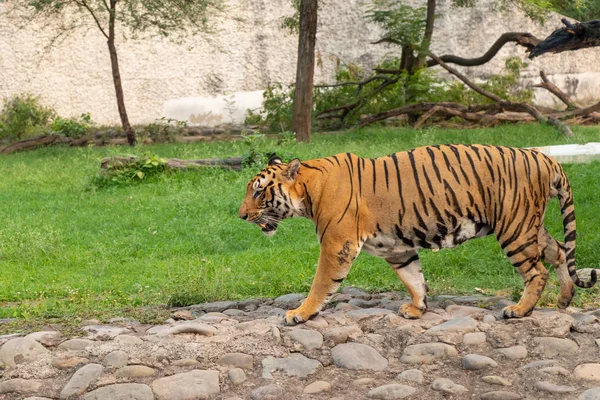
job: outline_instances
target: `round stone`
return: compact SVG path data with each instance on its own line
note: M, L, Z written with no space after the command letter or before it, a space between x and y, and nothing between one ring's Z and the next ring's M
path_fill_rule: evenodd
M600 387L595 387L597 388L592 388L585 391L578 397L578 400L600 400Z
M104 370L104 366L97 364L88 364L76 371L66 385L65 385L60 394L60 399L67 399L79 396L86 392L89 386L98 379Z
M322 366L320 362L306 357L299 353L293 353L285 358L276 358L269 356L262 360L263 370L263 377L269 379L273 378L272 373L280 370L289 376L294 376L304 378L316 372L317 368Z
M50 352L36 341L30 338L17 338L7 341L0 349L0 362L5 364L12 368L16 368L20 364L33 361L42 355L48 354Z
M128 354L121 350L115 350L110 353L106 356L104 361L109 368L119 368L126 365L128 361Z
M423 335L436 336L443 336L449 333L467 333L474 332L477 328L477 321L470 317L461 317L459 318L455 318L448 321L439 325L433 327L427 330Z
M402 363L417 364L430 363L459 355L453 346L443 343L424 343L420 344L410 345L406 347L400 360Z
M211 370L194 370L189 372L177 374L155 380L151 386L158 400L183 400L199 398L206 398L210 395L220 393L219 378L219 372Z
M491 391L493 392L488 392L480 395L480 399L483 400L519 400L523 398L524 397L514 392L502 391Z
M217 329L212 326L206 324L195 322L185 322L160 331L155 335L159 336L163 336L179 334L184 333L190 333L197 334L205 336L213 336L217 333Z
M323 336L318 332L313 330L301 329L294 329L287 333L287 334L292 340L301 344L307 350L320 348L323 344Z
M492 359L488 357L476 354L470 354L463 357L462 362L463 368L467 370L479 370L491 367L492 369L498 366L497 362Z
M579 378L590 380L600 381L600 363L590 363L588 364L582 364L577 366L574 371L574 375Z
M436 378L432 384L432 390L440 391L447 394L456 395L462 394L468 392L467 388L461 385L454 383L452 380L444 378Z
M229 353L224 355L217 360L217 364L223 367L232 368L253 369L254 359L252 355L241 353Z
M570 373L567 369L560 367L547 367L540 369L540 372L545 373L552 375L566 376L570 375Z
M0 395L13 393L18 394L36 394L42 385L41 381L16 378L0 382Z
M513 360L523 359L527 357L528 353L526 347L519 345L518 346L514 346L506 348L502 348L497 350L498 352L508 359Z
M535 383L535 387L539 389L540 390L545 391L551 393L568 393L573 392L577 390L577 388L569 386L563 386L557 385L553 383L545 381L539 381Z
M58 349L63 350L82 351L93 345L95 343L93 340L85 339L79 339L71 339L61 343L58 347Z
M375 388L368 392L367 397L372 399L385 400L392 400L403 399L415 393L416 392L416 388L410 386L399 384L389 384Z
M577 352L579 348L577 344L573 341L569 339L564 339L552 337L535 337L533 340L536 344L539 351L547 357L553 357L557 355L562 355L567 356L572 355Z
M329 392L331 389L331 385L329 382L323 381L317 381L310 384L304 388L303 392L306 394L315 394L325 392Z
M251 400L277 400L284 399L286 394L286 390L282 387L275 384L272 384L254 389L251 393Z
M88 358L79 357L73 357L63 356L61 357L57 357L52 360L52 366L58 369L66 369L74 367L81 364L85 364L89 362Z
M84 395L83 400L105 400L109 399L114 400L153 400L154 396L150 387L144 384L132 383L125 383L123 384L115 384L102 387Z
M335 345L339 344L346 343L349 337L357 337L363 334L362 330L356 326L341 326L343 327L338 327L327 330L324 335L324 339L329 342L330 341L334 343Z
M492 315L491 314L487 314L483 317L482 322L489 324L496 322L496 318Z
M142 365L132 365L130 366L126 366L119 369L114 375L118 378L138 378L156 376L156 371L149 367Z
M466 333L463 337L463 343L466 345L477 345L486 343L486 334L483 332L474 332L472 333Z
M419 370L415 369L411 369L403 371L398 375L398 379L402 379L414 382L419 383L419 384L424 382L424 378L423 374L424 373Z
M361 386L365 386L373 384L375 381L375 379L373 378L360 378L355 380L351 383L354 385Z
M511 382L504 378L499 376L484 376L483 378L482 376L482 381L488 383L488 384L492 384L504 386L510 386Z
M119 335L114 338L115 343L119 344L120 345L131 346L136 345L140 345L144 343L143 340L135 336L127 335Z
M234 368L228 371L228 377L230 381L231 381L233 385L238 385L242 383L247 380L245 372L240 368Z
M338 345L331 350L331 354L334 363L337 367L355 370L372 370L379 371L383 370L387 367L388 361L383 357L372 347L358 343L347 343Z

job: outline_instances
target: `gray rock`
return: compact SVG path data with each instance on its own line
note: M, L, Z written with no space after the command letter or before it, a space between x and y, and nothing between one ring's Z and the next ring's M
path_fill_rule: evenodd
M213 302L194 305L190 306L190 310L199 310L207 312L222 312L227 309L237 308L239 302L231 301L216 301L218 302Z
M496 350L505 357L511 360L515 360L522 359L526 358L528 354L526 347L520 345L518 346L514 346L507 348L503 348Z
M213 326L202 323L191 321L193 322L188 322L182 323L160 331L155 334L158 336L163 336L179 334L184 333L190 333L197 334L205 336L214 336L218 331Z
M228 310L224 310L223 312L225 315L233 317L238 316L243 316L247 315L247 313L241 310L237 309L226 309Z
M82 400L154 400L154 395L150 387L144 384L132 383L124 383L122 384L115 384L102 387L86 394Z
M17 378L0 382L0 394L8 394L12 393L21 394L36 394L42 385L41 381Z
M486 333L484 332L475 332L471 333L468 333L464 334L463 339L463 343L466 345L477 345L486 343Z
M383 370L387 367L388 361L383 357L372 347L358 343L347 343L338 345L331 350L331 355L336 366L342 368L356 370L372 370L379 371Z
M342 326L327 330L324 334L325 341L330 341L334 343L334 345L346 343L349 337L357 337L363 334L362 330L356 326Z
M377 306L380 304L380 300L376 299L367 300L356 298L355 299L351 299L348 303L348 304L361 308L372 308Z
M543 312L535 317L539 326L538 329L542 334L544 336L563 338L570 334L570 331L574 321L573 317L565 313L556 311L549 312Z
M71 339L61 343L58 347L58 349L63 350L82 351L95 344L94 340L84 339L79 339Z
M375 379L373 378L360 378L353 381L352 384L358 386L365 386L373 384L375 381Z
M301 344L306 350L321 348L323 344L323 335L317 331L304 329L295 329L288 332L287 335L293 340Z
M402 356L399 361L403 363L414 364L431 363L435 361L442 360L451 357L457 356L458 354L455 348L450 345L442 343L426 343L422 344L409 345L405 348Z
M577 388L569 386L563 386L557 385L553 383L545 381L538 381L534 384L537 389L551 393L568 393L573 392L577 390Z
M247 380L245 372L240 368L233 368L228 371L228 377L230 381L231 381L233 385L238 385L242 383Z
M142 365L131 365L129 366L125 366L116 371L115 377L120 378L139 378L155 376L157 372L152 368Z
M552 375L566 376L570 375L570 372L564 368L560 367L547 367L540 369L540 372L545 373Z
M85 364L89 362L89 359L80 357L61 356L63 357L57 357L53 359L51 363L54 368L61 369L68 369L77 366L81 364Z
M60 393L60 399L67 399L79 396L86 392L89 386L98 379L105 369L101 364L88 364L76 371L64 387Z
M491 367L494 368L498 366L497 362L492 359L488 357L476 354L470 354L462 357L462 364L464 369L469 370L479 370Z
M81 329L87 332L89 339L106 340L110 340L114 338L119 335L130 333L133 332L126 328L114 326L106 325L91 325L87 326L83 326Z
M447 312L452 315L453 318L463 317L485 313L487 310L481 308L468 306L464 306L452 304L445 308Z
M144 343L145 342L141 339L135 336L127 335L120 335L114 338L114 342L122 346L127 346L140 345Z
M398 375L398 379L402 379L418 383L420 384L424 382L424 378L423 374L420 370L414 369L411 369L403 371Z
M403 399L415 393L416 392L416 388L410 386L399 384L389 384L375 388L368 392L367 397L369 398L381 400L392 400Z
M490 345L497 348L504 348L514 346L516 343L515 329L511 326L503 324L495 324L493 329L487 331L487 340Z
M454 383L452 380L444 378L436 378L432 384L432 389L438 391L448 394L457 395L462 394L468 392L467 388L461 385Z
M312 359L310 359L299 353L293 353L285 358L276 358L269 356L262 360L263 370L263 377L269 379L273 379L272 372L281 371L290 376L294 376L304 378L316 372L317 368L322 366L320 362Z
M424 332L424 335L435 336L443 336L449 333L465 333L474 332L477 328L477 321L470 317L461 317L459 318L455 318L448 321L439 325L433 327Z
M482 322L489 324L496 322L496 318L492 315L491 314L487 314L483 317Z
M15 338L5 343L0 349L0 362L12 368L16 368L20 364L33 361L38 358L38 357L49 353L49 351L36 341L30 338Z
M127 353L121 350L115 350L110 353L105 357L104 361L108 368L119 368L127 364L129 358Z
M577 332L594 334L600 331L600 325L599 321L597 317L590 314L576 313L571 315L574 320L572 327L573 330Z
M341 289L341 293L344 294L350 295L356 298L369 299L373 296L370 294L363 290L359 288L351 286L346 286Z
M370 308L368 309L360 309L349 311L345 314L348 318L354 321L360 321L360 320L374 316L377 316L389 314L393 314L394 312L388 309L376 308ZM347 304L348 307L352 305ZM339 304L345 304L344 302Z
M564 339L552 337L536 337L532 339L537 346L538 350L542 353L547 357L553 357L557 355L572 355L578 351L578 345L570 339Z
M283 387L273 384L254 389L251 393L251 400L278 400L285 399L286 391Z
M600 400L600 387L595 387L597 388L592 388L585 391L578 397L578 400Z
M254 356L242 353L228 353L219 358L216 363L221 366L229 368L239 368L252 370L254 363Z
M177 367L185 367L194 366L200 363L198 361L194 359L190 359L186 358L187 359L181 359L173 361L171 365Z
M483 400L518 400L523 398L524 397L514 392L500 391L491 391L493 392L488 392L480 395L480 399Z
M582 364L577 366L574 371L574 375L579 378L590 380L600 381L600 363L589 363L587 364Z
M62 339L62 336L60 332L54 331L43 331L39 332L34 332L24 337L34 340L45 346L57 346Z
M510 386L511 382L504 378L499 376L484 376L483 378L482 376L482 381L488 383L488 384L492 384L504 386Z
M274 299L273 306L286 310L296 309L301 305L305 298L305 295L297 293L289 294L280 296Z
M152 389L158 400L176 400L199 399L206 399L213 394L220 393L219 376L219 372L212 370L192 370L192 371L173 375L155 380L151 385Z
M304 388L303 392L306 394L314 394L331 391L331 385L329 382L323 381L317 381L310 384Z

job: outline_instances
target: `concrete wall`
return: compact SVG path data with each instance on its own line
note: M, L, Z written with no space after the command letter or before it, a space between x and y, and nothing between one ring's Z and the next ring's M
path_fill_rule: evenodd
M191 38L182 44L175 44L159 37L141 41L119 40L118 47L126 102L131 122L135 124L147 123L163 116L189 120L192 124L211 125L241 119L245 109L260 106L259 91L272 82L291 83L295 78L297 39L280 28L282 17L292 14L289 0L228 0L228 12L217 20L217 33L207 39L200 36ZM20 30L3 13L6 5L0 1L0 97L6 97L16 93L29 92L40 95L45 103L54 107L61 115L74 116L90 111L94 120L103 124L119 123L112 83L109 58L105 40L93 26L78 31L58 46L45 52L51 34L32 25ZM360 63L370 68L384 57L396 54L396 48L385 45L370 45L381 35L377 27L366 23L363 17L364 2L360 0L327 0L321 9L317 48L316 81L331 82L339 63ZM450 10L449 0L441 0L432 49L439 54L451 53L470 57L483 54L503 31L527 31L544 37L561 24L555 15L544 27L537 26L519 13L498 14L493 9L492 0L479 0L478 8ZM537 81L539 69L544 69L555 83L584 103L600 97L600 49L590 49L561 55L549 55L534 61L523 75L524 85ZM483 80L502 69L504 57L515 55L526 56L522 48L510 45L503 49L498 58L485 66L466 70L471 77ZM545 91L536 91L537 101L543 104L553 104L554 100Z

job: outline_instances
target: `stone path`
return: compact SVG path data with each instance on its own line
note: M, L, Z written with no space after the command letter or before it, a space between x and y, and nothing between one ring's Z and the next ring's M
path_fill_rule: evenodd
M600 310L565 313L539 308L532 316L518 320L501 320L501 308L512 302L500 297L462 297L442 296L429 300L430 310L421 320L410 321L397 316L398 307L408 300L395 293L369 294L357 288L345 287L324 312L304 325L288 327L282 325L283 310L299 305L304 296L292 293L278 298L201 304L173 311L173 317L162 326L142 325L134 321L118 320L106 326L92 320L82 326L83 338L66 338L56 331L37 332L24 336L14 335L0 336L0 399L169 400L198 399L334 399L338 400L371 399L470 399L493 400L528 399L561 399L600 400Z

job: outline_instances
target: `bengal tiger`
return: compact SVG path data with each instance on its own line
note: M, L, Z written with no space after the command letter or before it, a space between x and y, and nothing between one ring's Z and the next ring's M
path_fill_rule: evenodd
M570 304L575 292L573 284L583 288L593 287L597 279L594 269L589 282L582 282L576 274L575 263L576 225L572 190L564 170L555 160L537 150L485 145L455 145L447 144L422 147L377 158L364 158L348 153L301 162L298 158L284 164L279 157L272 157L267 166L248 183L245 197L239 211L239 217L259 226L265 235L274 235L281 220L291 217L305 217L313 220L320 246L319 263L309 294L301 306L286 313L284 323L291 325L306 321L321 310L346 277L353 262L361 251L385 259L394 270L408 291L412 302L400 306L399 315L411 319L420 318L427 308L426 295L428 291L421 268L418 249L452 248L472 238L494 234L507 257L523 278L525 289L519 303L503 308L504 318L519 318L531 314L548 280L548 273L541 260L554 265L560 284L558 307L564 309ZM564 244L555 240L543 226L547 202L555 196L559 197L565 237Z

